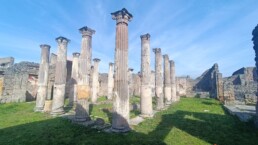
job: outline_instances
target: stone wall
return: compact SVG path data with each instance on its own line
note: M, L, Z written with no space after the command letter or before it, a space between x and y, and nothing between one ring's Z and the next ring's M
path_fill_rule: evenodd
M254 67L245 67L247 68L242 68L234 72L231 77L224 78L224 85L227 84L232 84L233 86L233 93L231 94L234 94L235 104L255 104L257 100L256 94L257 92L257 82L255 81L257 78L256 72L255 74L256 68ZM224 92L227 92L232 91L231 87L224 86Z
M11 67L14 63L14 58L12 57L8 57L4 58L0 58L0 68L6 68Z
M10 102L21 102L34 100L35 98L36 93L37 89L37 76L39 65L39 64L31 62L21 62L16 64L15 64L4 71L3 82L3 92L1 98L0 96L0 101L1 103Z

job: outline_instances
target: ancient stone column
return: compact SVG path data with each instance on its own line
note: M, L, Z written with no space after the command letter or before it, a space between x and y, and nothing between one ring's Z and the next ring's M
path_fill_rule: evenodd
M92 103L96 103L97 102L98 94L97 95L98 91L99 77L99 65L100 59L96 58L92 60L94 61L94 67L92 79L92 97L91 99Z
M70 87L68 88L70 88L69 95L69 106L74 106L77 99L77 89L78 73L78 66L80 53L76 52L74 53L73 54L72 69L71 78L69 82Z
M176 83L175 68L175 64L173 60L168 61L170 62L170 70L171 84L171 101L173 102L180 101L178 100L181 98L177 97L176 92Z
M157 99L157 108L155 109L160 110L164 108L164 99L163 88L163 84L162 67L162 58L161 49L159 48L154 48L153 51L155 54L155 95Z
M47 98L48 85L48 81L49 65L49 60L50 46L45 44L41 44L43 45L40 45L41 49L41 60L39 69L38 82L38 89L36 101L36 106L34 110L37 111L43 111L46 98Z
M115 79L113 104L112 125L112 131L117 132L126 132L130 130L129 123L129 103L128 82L128 30L128 23L132 18L133 16L124 8L121 10L117 11L113 13L111 13L113 21L114 20L116 20L116 31L115 62Z
M140 104L141 116L146 117L152 117L153 115L152 105L151 86L151 75L150 58L150 34L140 35L141 41L141 96Z
M89 101L91 93L90 90L90 75L91 63L91 59L92 53L91 55L92 47L92 36L95 32L96 31L88 27L83 27L80 29L79 30L82 35L81 48L81 53L79 59L78 77L77 92L77 102L75 112L76 112L75 117L75 121L81 122L90 120L89 111Z
M63 110L64 105L65 93L65 89L67 73L67 45L70 40L64 37L57 37L56 40L58 44L57 58L56 65L55 75L54 92L52 106L51 114L54 115L63 114L64 112L64 108Z
M129 97L132 97L133 95L133 77L132 79L133 71L135 69L129 68L128 71L128 81L129 93Z
M165 101L166 105L172 104L171 103L171 85L170 74L169 59L168 55L163 55L164 63L164 85Z
M252 33L253 37L252 40L254 45L253 48L255 51L255 55L256 69L256 74L258 74L258 24L253 31ZM258 99L257 97L256 109L256 113L255 124L256 128L258 128ZM258 93L257 94L258 96Z
M113 95L114 81L114 67L113 69L114 65L113 63L109 63L109 67L108 78L108 96L107 97L109 100L112 99Z

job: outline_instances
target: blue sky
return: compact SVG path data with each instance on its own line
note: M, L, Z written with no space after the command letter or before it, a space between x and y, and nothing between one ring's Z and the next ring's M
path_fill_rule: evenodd
M198 0L153 0L10 0L10 1L0 1L0 57L14 56L16 62L23 61L30 61L39 62L40 58L40 44L47 44L51 45L51 52L56 53L57 44L54 39L59 36L64 36L71 40L68 46L68 57L71 58L73 52L80 52L81 35L77 29L87 26L97 31L93 37L93 58L100 58L100 72L108 72L108 63L114 61L115 35L115 22L111 17L110 13L121 9L125 7L134 16L133 19L129 24L129 67L134 68L134 72L140 71L140 35L148 33L151 35L151 48L161 47L163 54L168 54L170 58L175 61L177 76L188 75L192 77L197 77L207 69L211 67L214 63L218 63L220 71L225 76L229 76L236 70L242 67L254 66L254 53L251 32L258 23L258 0ZM154 53L151 51L151 57L152 69L154 69Z

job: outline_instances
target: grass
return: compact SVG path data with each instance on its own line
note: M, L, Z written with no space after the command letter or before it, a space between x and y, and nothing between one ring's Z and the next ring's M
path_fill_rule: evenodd
M34 103L22 103L0 104L0 144L7 145L24 144L28 145L33 144L45 145L52 144L72 145L71 144L87 145L118 144L116 145L131 144L147 144L145 145L155 144L190 145L204 145L208 144L227 145L256 145L258 142L258 131L249 123L245 123L241 122L236 118L225 113L222 106L218 101L211 99L189 98L181 98L180 102L172 105L167 110L157 113L153 119L146 119L143 123L133 127L133 131L125 134L107 133L73 124L67 120L58 117L54 118L46 114L33 112ZM110 117L103 109L112 107L110 103L92 106L92 115L102 117L108 122Z

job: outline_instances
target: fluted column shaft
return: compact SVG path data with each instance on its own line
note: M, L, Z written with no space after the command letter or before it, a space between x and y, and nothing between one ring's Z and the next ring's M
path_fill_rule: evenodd
M152 104L151 87L151 83L150 79L151 77L150 58L150 35L148 34L146 34L141 36L141 102L140 104L141 116L145 117L149 117L153 116Z
M95 102L96 104L97 100L98 95L97 97L98 92L99 76L99 65L100 59L94 59L94 67L92 79L92 96L91 100L94 104Z
M162 68L162 58L161 49L159 48L154 48L156 49L153 49L154 54L155 52L155 93L157 100L157 110L160 110L164 108L164 101L163 84L163 77L162 73L163 75Z
M115 57L115 73L114 96L112 120L112 130L115 132L125 132L130 130L129 123L129 102L128 81L128 23L132 17L132 16L126 9L122 9L122 10L112 13L112 18L117 21L116 22L116 36Z
M165 103L168 104L166 105L171 104L171 87L170 72L170 68L169 59L168 55L163 55L164 63L164 87L165 99Z
M90 120L89 111L89 100L91 95L90 86L90 78L91 60L92 40L92 35L96 32L90 28L85 26L80 29L79 30L82 35L81 48L81 53L79 59L78 77L77 92L77 102L75 112L76 112L75 116L75 120L79 122L87 121Z
M108 78L108 96L107 97L109 100L112 99L113 95L114 81L114 67L113 69L114 65L113 63L109 63L109 67Z
M179 101L179 97L177 97L176 92L176 83L175 68L175 64L173 60L168 61L170 62L170 70L171 84L171 101L174 102Z
M34 110L37 111L43 111L46 98L47 98L48 86L48 84L49 62L50 46L45 44L41 45L40 44L41 50L41 60L39 68L38 83L38 89L36 101L36 106Z
M69 82L70 83L69 86L70 84L69 99L69 105L72 106L73 106L77 99L77 89L78 73L78 66L80 53L73 53L73 58L72 69L71 78Z
M55 115L64 113L64 108L63 110L64 105L65 93L65 89L67 73L67 45L69 41L67 38L63 37L57 37L56 40L58 44L58 48L55 73L54 93L54 94L53 98L51 114Z

